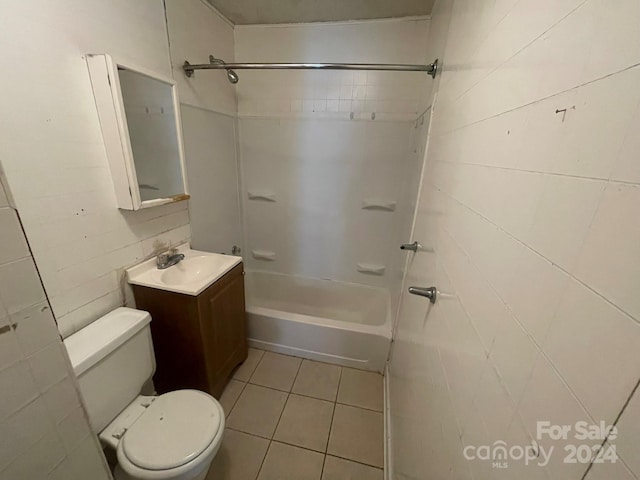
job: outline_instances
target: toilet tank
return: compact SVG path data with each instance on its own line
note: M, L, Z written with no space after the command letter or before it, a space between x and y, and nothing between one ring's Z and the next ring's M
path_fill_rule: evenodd
M121 411L139 395L145 382L151 378L155 370L155 360L149 324L151 320L150 313L129 308L122 307L114 310L64 340L73 367L79 382L80 389L93 430L97 433L104 429Z

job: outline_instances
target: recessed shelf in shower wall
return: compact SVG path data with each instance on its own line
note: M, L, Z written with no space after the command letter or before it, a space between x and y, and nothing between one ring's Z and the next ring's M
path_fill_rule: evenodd
M258 260L269 261L275 261L276 257L276 253L271 251L257 250L252 250L251 252L254 259Z
M387 266L379 264L361 263L357 263L357 271L361 273L380 276L384 275L386 267Z
M248 191L248 196L249 200L261 201L268 202L276 202L276 197L275 193L266 191Z
M370 198L365 198L362 202L362 209L367 210L384 211L393 212L396 208L397 202L393 200L389 200Z

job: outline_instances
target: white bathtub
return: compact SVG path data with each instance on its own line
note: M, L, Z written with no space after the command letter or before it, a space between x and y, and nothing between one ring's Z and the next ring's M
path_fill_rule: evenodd
M386 289L356 284L262 272L247 271L245 277L247 313L250 345L257 348L357 368L383 372L391 341L391 322L389 293Z

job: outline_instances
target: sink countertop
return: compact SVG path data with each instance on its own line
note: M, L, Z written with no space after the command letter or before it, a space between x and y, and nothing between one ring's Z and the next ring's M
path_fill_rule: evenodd
M242 262L242 257L192 250L187 243L178 247L178 252L185 255L185 259L177 264L162 270L157 268L156 256L126 270L128 283L179 293L196 296L237 265Z

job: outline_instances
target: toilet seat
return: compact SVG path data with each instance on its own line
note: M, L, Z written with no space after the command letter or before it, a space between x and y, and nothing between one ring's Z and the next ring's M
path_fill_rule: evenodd
M194 478L203 470L209 466L211 460L219 448L224 430L224 413L219 403L212 397L206 393L194 390L179 390L159 396L130 427L123 436L117 447L118 464L127 477L135 479L187 479Z

